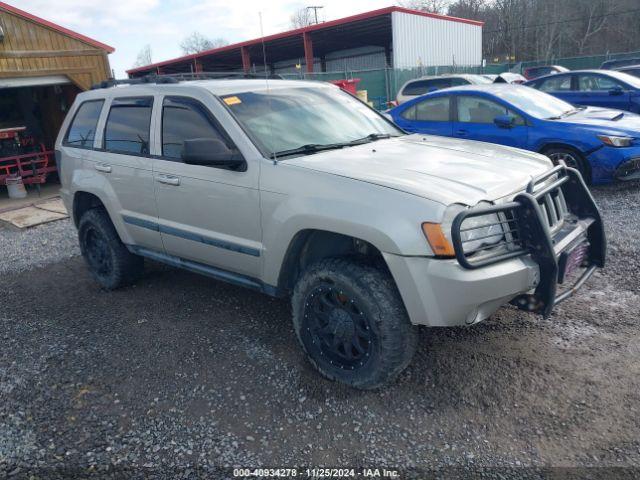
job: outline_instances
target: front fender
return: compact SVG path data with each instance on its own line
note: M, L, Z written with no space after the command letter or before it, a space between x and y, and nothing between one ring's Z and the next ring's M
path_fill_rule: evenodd
M265 251L264 266L264 282L273 285L277 284L279 275L290 244L299 232L307 230L321 230L357 238L368 242L382 252L408 256L433 256L432 252L421 230L422 222L439 222L444 213L444 205L413 195L380 186L345 178L320 174L313 176L313 184L302 190L300 194L284 194L265 189L261 191L263 242ZM309 182L308 176L303 180Z

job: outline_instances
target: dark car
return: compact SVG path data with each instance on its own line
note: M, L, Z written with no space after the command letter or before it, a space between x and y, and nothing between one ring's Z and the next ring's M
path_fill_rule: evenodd
M572 104L610 108L640 113L640 79L624 72L612 70L584 70L550 75L527 82L526 85L550 94Z
M527 80L531 80L537 78L548 75L558 73L568 72L570 70L562 66L554 65L544 65L542 66L528 67L523 70L523 75Z
M635 64L637 65L633 65L624 67L620 67L615 69L616 71L620 71L634 76L640 78L640 64Z
M640 58L629 58L625 59L618 59L605 61L601 66L600 69L611 70L618 69L621 67L640 64Z

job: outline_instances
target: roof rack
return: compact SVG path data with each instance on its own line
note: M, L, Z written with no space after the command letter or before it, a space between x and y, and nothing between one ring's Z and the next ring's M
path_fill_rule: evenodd
M174 84L183 81L189 81L213 79L284 79L281 75L275 74L271 74L267 76L255 73L235 72L199 72L195 73L159 74L150 74L142 77L125 79L108 79L92 86L91 90L109 88L120 85L157 84Z

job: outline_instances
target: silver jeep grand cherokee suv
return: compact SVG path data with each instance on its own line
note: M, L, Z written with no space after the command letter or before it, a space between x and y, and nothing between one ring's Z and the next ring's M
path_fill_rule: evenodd
M325 376L359 388L374 388L391 380L408 365L417 346L416 326L470 325L483 320L508 301L528 311L549 315L554 305L574 292L605 260L605 239L599 212L579 173L563 166L554 167L546 157L512 148L433 136L407 135L374 110L330 84L312 82L244 79L183 81L161 77L130 85L107 85L79 95L64 124L56 144L63 199L78 229L80 246L92 275L107 290L132 283L141 274L145 257L274 295L291 297L295 332L310 361Z

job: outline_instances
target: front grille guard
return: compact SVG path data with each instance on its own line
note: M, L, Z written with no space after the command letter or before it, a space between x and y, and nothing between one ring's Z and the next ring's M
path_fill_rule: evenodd
M547 316L551 313L554 305L567 298L580 287L595 270L595 268L604 266L606 254L606 242L602 219L592 196L578 171L564 166L558 166L543 175L532 179L525 192L518 194L512 202L480 209L469 209L457 215L452 223L452 240L457 260L462 267L468 269L476 269L517 257L528 255L538 264L540 271L540 280L533 295L522 296L516 303L518 307ZM558 274L559 270L558 261L559 253L556 249L550 228L548 214L540 205L547 200L546 195L553 193L557 189L561 189L569 212L574 216L573 225L589 225L586 229L586 239L590 245L587 261L587 268L575 285L557 296ZM462 233L473 229L463 226L467 219L496 213L505 233L505 238L496 244L465 252Z

